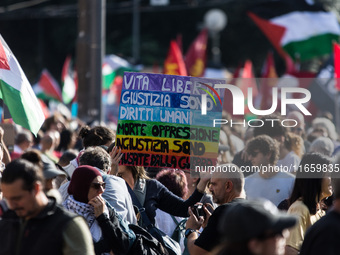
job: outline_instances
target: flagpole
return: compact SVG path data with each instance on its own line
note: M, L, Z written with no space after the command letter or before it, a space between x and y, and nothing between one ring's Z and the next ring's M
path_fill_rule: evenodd
M105 14L106 0L79 0L78 14L79 12L78 27L77 52L78 88L78 117L86 122L91 122L96 121L100 122L103 120L102 101L102 62L105 49Z

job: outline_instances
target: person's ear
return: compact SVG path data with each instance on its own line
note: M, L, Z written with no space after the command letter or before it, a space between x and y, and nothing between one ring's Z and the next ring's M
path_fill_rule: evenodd
M266 157L269 162L272 155L272 152L268 152L268 155L267 153Z
M37 194L40 192L38 191L43 191L43 185L40 181L36 181L34 184L33 189L34 193Z
M228 193L232 191L233 187L233 184L230 180L227 180L226 184L225 182L225 191Z

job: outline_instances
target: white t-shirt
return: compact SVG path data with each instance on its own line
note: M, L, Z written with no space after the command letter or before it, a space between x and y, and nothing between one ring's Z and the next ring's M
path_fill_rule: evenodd
M290 151L283 159L279 160L278 161L276 165L279 166L284 167L285 172L286 170L286 169L290 172L296 172L300 163L301 159L296 155L294 151Z
M245 178L245 185L244 190L245 188L246 195L248 200L259 198L264 198L269 200L277 206L285 199L289 198L291 194L295 180L295 176L289 173L281 172L270 178L264 178L260 176L258 172Z

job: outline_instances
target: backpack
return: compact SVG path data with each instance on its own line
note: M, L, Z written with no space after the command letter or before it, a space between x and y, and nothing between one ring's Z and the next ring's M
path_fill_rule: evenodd
M171 217L175 223L176 225L176 227L171 236L171 238L178 242L178 244L183 237L184 239L185 233L186 227L185 227L187 219L186 218L182 220L179 223L177 220L172 214Z
M133 224L129 224L129 228L135 233L136 237L136 238L129 251L128 255L168 255L168 252L160 242L151 235L151 234L141 227L137 225Z

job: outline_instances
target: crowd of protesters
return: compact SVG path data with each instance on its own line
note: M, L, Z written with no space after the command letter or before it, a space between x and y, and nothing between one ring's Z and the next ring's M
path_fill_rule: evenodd
M203 172L166 168L152 168L119 164L123 154L115 145L115 125L85 124L78 120L69 120L58 112L47 119L36 137L29 131L15 125L14 147L8 148L5 142L6 133L0 127L0 255L79 254L189 254L224 254L228 255L247 254L273 255L308 254L340 254L340 145L335 127L329 114L318 117L306 124L303 116L299 111L290 111L287 118L296 120L295 127L283 127L280 121L268 122L253 128L221 126L217 163L225 171ZM180 248L171 250L158 240L150 230L155 227L164 232ZM156 244L159 253L152 253L150 241ZM266 119L280 119L279 115L270 115Z

